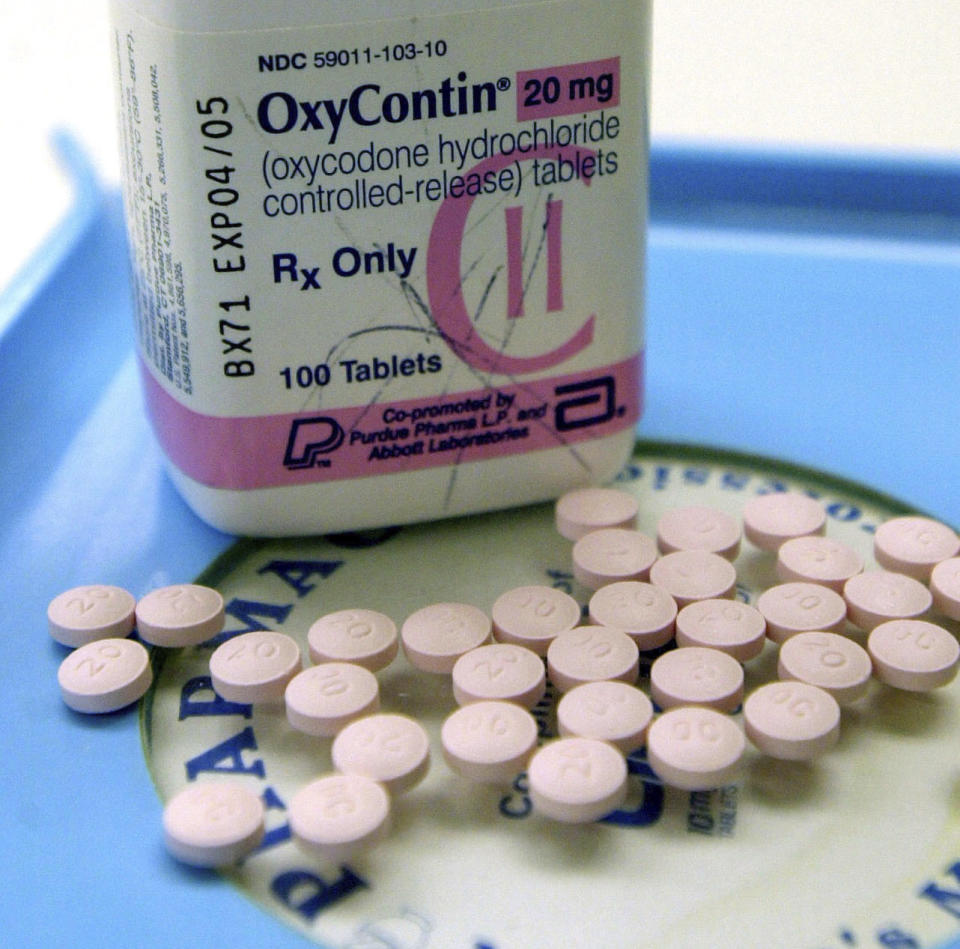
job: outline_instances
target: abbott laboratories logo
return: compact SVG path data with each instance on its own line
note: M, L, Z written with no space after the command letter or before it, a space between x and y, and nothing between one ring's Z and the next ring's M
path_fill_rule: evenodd
M344 431L336 420L327 415L293 420L291 427L283 462L285 468L293 470L315 467L330 467L330 460L321 456L336 450L344 441Z

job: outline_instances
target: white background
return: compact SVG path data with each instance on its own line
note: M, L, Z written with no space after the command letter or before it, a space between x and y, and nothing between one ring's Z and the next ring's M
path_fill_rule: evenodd
M960 2L954 0L739 0L655 0L651 131L655 140L761 144L789 148L904 152L960 158ZM118 180L106 0L2 0L0 11L0 104L4 131L0 151L0 289L5 287L54 227L70 201L70 190L50 150L49 132L65 126L79 138L106 182Z

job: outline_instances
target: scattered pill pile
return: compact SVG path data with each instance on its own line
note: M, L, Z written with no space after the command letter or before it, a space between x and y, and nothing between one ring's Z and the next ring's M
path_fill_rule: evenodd
M894 518L878 527L873 545L879 569L867 569L857 552L825 535L827 515L819 501L795 492L756 495L744 508L742 525L728 514L701 506L675 508L660 517L654 539L637 530L638 501L623 491L595 487L567 493L556 503L556 530L571 543L573 577L592 594L585 611L572 595L550 586L522 586L503 592L488 612L468 603L427 604L396 624L388 615L358 607L320 616L307 631L309 666L296 639L266 629L233 636L211 652L210 673L215 692L231 703L283 703L290 728L330 740L334 773L318 776L290 798L291 835L304 850L342 860L388 833L392 799L420 784L430 768L430 739L422 725L406 715L381 713L378 674L402 651L410 665L426 674L451 677L456 704L440 728L443 759L452 771L469 781L506 785L526 771L533 807L544 816L563 822L593 822L621 806L627 794L627 755L644 747L652 771L666 784L696 792L734 783L749 741L762 754L785 760L808 760L829 750L839 737L842 707L862 699L874 678L899 690L926 691L946 686L957 675L960 647L954 634L935 621L936 614L960 620L960 539L949 527L920 516ZM72 649L57 673L64 702L79 713L107 713L138 701L152 684L149 652L131 633L152 647L177 648L205 643L224 629L224 599L211 588L186 583L153 591L136 603L128 592L112 586L81 586L57 596L47 608L50 635ZM192 783L167 803L162 821L168 849L178 859L199 867L235 863L256 849L264 834L264 805L253 793L227 781ZM778 582L749 605L735 599L741 537L775 557ZM777 679L745 693L744 665L757 657L768 641L777 647ZM548 681L561 696L555 708L559 737L540 743L532 710L545 695ZM649 695L637 685L642 654L658 650L649 665Z

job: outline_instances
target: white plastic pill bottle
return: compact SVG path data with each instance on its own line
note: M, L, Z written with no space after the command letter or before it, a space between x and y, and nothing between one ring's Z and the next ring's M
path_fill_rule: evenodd
M339 531L421 520L548 499L572 487L611 479L628 456L641 410L650 7L647 0L113 0L111 11L138 338L148 412L178 488L203 519L228 532L275 535Z

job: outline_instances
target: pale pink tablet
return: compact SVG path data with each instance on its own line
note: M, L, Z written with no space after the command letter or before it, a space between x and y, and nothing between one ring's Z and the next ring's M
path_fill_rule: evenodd
M511 589L497 598L491 610L494 637L497 641L517 644L528 648L540 656L545 656L550 643L559 633L571 629L579 623L582 613L580 605L573 597L561 590L543 585L529 585Z
M829 750L838 741L840 724L840 706L831 695L819 687L802 682L775 682L761 686L749 694L745 700L743 712L746 735L761 752L772 757L785 760L810 760Z
M570 737L552 740L535 753L528 766L529 795L535 811L555 820L566 823L584 823L598 820L615 810L625 801L627 790L627 769L624 756L607 742L587 738Z
M661 588L649 583L637 581L623 581L606 586L595 592L589 600L589 616L593 624L621 629L632 638L640 650L651 650L664 645L674 637L677 604L671 595Z
M652 702L639 688L620 681L597 681L578 686L565 694L556 707L559 735L589 738L610 742L625 755L644 745L646 733L653 716Z
M196 584L182 584L154 590L139 600L136 607L136 624L139 635L145 642L162 647L175 648L197 645L208 640L223 630L225 617L224 601L219 592L209 587Z
M578 539L573 547L572 556L574 578L582 585L593 591L610 583L628 580L644 581L648 579L650 568L658 556L657 546L652 538L638 531L618 528L609 528L591 532Z
M459 658L452 671L453 692L457 703L461 705L484 700L500 700L514 702L528 709L533 708L544 695L546 674L543 659L527 648L510 643L492 643L474 649Z
M602 680L617 680L633 684L637 680L639 669L639 657L637 645L627 634L618 629L602 626L588 625L564 632L557 636L550 645L547 655L548 672L550 680L559 691L565 692L587 682Z
M727 599L708 599L690 603L680 610L676 619L676 642L681 647L700 646L719 650L742 662L755 658L762 651L766 636L766 622L762 614L754 606Z
M820 631L839 632L844 629L847 613L847 604L842 596L829 588L818 584L799 582L790 582L773 586L762 593L756 603L756 607L766 621L768 638L777 643L782 643L795 633L807 631Z
M904 574L882 570L869 570L851 578L844 586L843 596L847 604L848 619L861 629L868 631L881 623L895 619L914 619L925 613L932 606L932 595L924 584Z
M708 790L728 785L735 781L740 771L745 742L743 731L732 718L713 709L694 706L672 708L657 717L648 729L647 744L648 761L655 774L666 784L690 791Z
M928 582L933 568L939 563L955 556L960 552L960 537L949 527L931 518L920 516L905 516L891 519L878 526L874 536L874 556L880 566L890 571L902 573L922 582Z
M163 814L164 839L167 849L175 858L188 865L207 868L224 867L237 863L257 849L263 839L265 827L265 807L261 798L248 788L236 782L222 781L202 781L187 786L167 802Z
M931 573L929 588L931 592L934 607L943 615L951 619L960 620L960 557L954 557L937 564L933 569Z
M287 719L294 728L308 734L325 737L333 736L353 720L376 712L379 707L379 688L377 678L368 670L353 663L325 663L302 670L288 682L284 695Z
M590 531L606 528L631 528L635 526L640 502L632 495L613 488L584 488L571 491L558 498L555 509L555 522L558 532L568 540L575 541Z
M398 653L399 643L397 627L391 618L377 611L365 609L346 609L323 615L309 627L307 636L309 653L312 662L317 663L336 661L352 662L363 666L373 672L379 671L391 663Z
M844 636L826 632L800 632L789 638L780 648L778 659L778 677L783 680L796 680L820 687L834 697L841 706L857 701L866 693L873 672L870 656L858 643Z
M449 715L443 723L441 737L444 758L452 771L474 782L508 785L525 769L537 745L538 729L536 721L530 712L513 703L497 701L482 701L463 706Z
M302 669L302 659L299 644L292 637L279 632L264 630L241 634L222 643L210 657L210 670L213 687L217 694L228 701L247 704L283 702L285 690L291 679Z
M778 577L784 582L803 582L818 583L842 594L843 586L846 581L863 570L864 565L862 557L849 546L829 537L813 535L786 540L778 549L776 568Z
M490 618L480 609L469 604L454 602L431 604L414 612L402 624L400 635L406 657L413 666L421 671L438 674L450 674L459 656L489 641L492 627Z
M737 558L740 548L742 531L738 521L726 513L707 506L693 505L671 509L661 516L657 524L657 541L659 549L663 554L684 550L701 550L717 554L731 561Z
M119 587L107 585L78 586L60 594L51 601L47 609L48 627L51 637L64 645L75 648L100 639L126 637L133 631L136 602L131 593Z
M650 670L650 683L652 700L662 709L685 705L696 705L712 708L721 712L733 712L742 703L744 684L744 672L739 662L727 654L715 649L694 646L675 649L661 655L653 663Z
M736 584L736 571L732 564L725 558L717 554L698 550L683 550L664 555L652 565L650 572L650 582L663 589L672 596L680 608L696 600L733 597Z
M878 679L898 689L917 692L925 692L948 685L956 677L960 655L960 646L955 636L939 625L921 620L895 620L876 625L868 637L867 648L873 661L874 671Z
M344 774L364 776L380 783L393 795L408 791L421 782L428 773L430 762L430 744L426 731L420 723L407 716L396 714L374 714L354 721L344 727L334 739L331 750L332 761L335 768Z
M293 840L305 851L335 862L347 860L383 838L389 829L390 802L387 790L375 780L358 775L328 774L315 779L295 793L288 803L287 817Z
M776 552L784 541L801 536L823 534L826 528L826 511L821 502L797 492L774 492L762 495L758 495L748 500L743 509L743 526L745 536L756 546L764 551Z
M93 714L109 713L125 707L140 699L146 692L152 681L152 671L148 651L136 640L121 638L95 640L78 648L62 661L58 670L58 680L63 701L75 711Z

